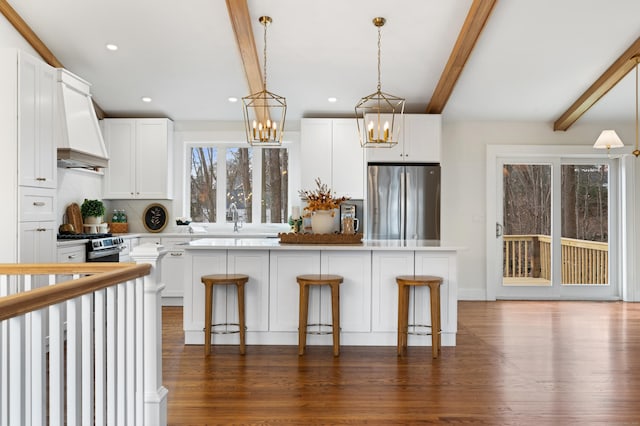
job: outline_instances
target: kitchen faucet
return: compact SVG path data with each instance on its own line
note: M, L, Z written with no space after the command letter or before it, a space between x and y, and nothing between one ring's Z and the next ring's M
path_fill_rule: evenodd
M239 213L237 207L235 203L231 203L229 208L229 212L231 215L231 220L233 221L234 225L233 232L239 232L238 223L239 217Z

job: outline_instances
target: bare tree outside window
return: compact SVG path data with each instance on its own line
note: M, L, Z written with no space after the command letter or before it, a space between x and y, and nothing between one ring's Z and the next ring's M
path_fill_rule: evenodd
M288 150L281 148L272 148L268 149L263 149L262 164L262 202L261 221L264 223L286 223L288 219L287 217L288 203Z
M217 149L212 147L195 147L191 149L191 170L190 187L191 191L190 204L190 215L195 222L215 222L216 218L217 164Z
M226 200L226 221L231 223L232 219L230 212L231 203L235 203L237 209L241 220L247 223L251 223L252 219L252 161L253 151L248 148L227 148L226 153L227 185Z

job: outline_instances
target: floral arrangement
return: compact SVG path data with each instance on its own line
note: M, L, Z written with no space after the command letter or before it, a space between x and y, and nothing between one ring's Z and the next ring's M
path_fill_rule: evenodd
M329 187L321 182L320 177L315 180L317 187L315 190L300 190L299 193L301 199L307 202L306 210L311 212L321 210L332 210L338 208L342 202L349 200L349 197L336 197Z

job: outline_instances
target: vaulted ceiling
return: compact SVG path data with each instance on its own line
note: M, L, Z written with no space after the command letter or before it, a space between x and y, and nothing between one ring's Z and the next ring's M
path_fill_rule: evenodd
M268 31L268 89L287 98L289 121L312 116L352 116L355 102L376 89L377 30L370 21L377 15L388 19L382 30L382 90L407 98L407 112L442 112L445 120L542 121L559 126L575 119L601 122L633 120L635 109L633 72L608 70L618 62L629 64L624 58L640 48L640 2L636 0L508 0L489 1L483 0L322 0L247 0L248 27L253 33L258 60L262 67L263 31L257 17L268 14L274 20ZM242 120L241 103L229 103L228 97L240 98L251 93L245 73L246 62L239 48L233 11L224 0L150 0L94 2L75 0L9 0L9 4L66 68L91 82L94 98L108 116L167 116L175 120ZM602 89L587 92L599 80L606 80ZM104 49L107 42L119 45L115 53ZM149 105L140 101L144 95L154 99ZM338 102L328 103L328 97L336 97Z

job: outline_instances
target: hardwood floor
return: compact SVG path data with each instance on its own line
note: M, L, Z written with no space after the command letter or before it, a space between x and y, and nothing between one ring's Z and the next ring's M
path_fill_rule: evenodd
M168 416L170 425L252 424L445 424L536 425L599 424L640 425L640 304L616 302L544 302L501 301L497 302L459 302L458 347L444 347L440 358L432 361L429 347L409 347L406 357L397 357L395 347L342 347L339 358L332 357L332 346L311 346L301 358L295 346L247 346L247 355L239 355L237 346L214 346L211 356L204 358L202 346L184 346L182 334L182 308L163 308L163 383L169 389Z

